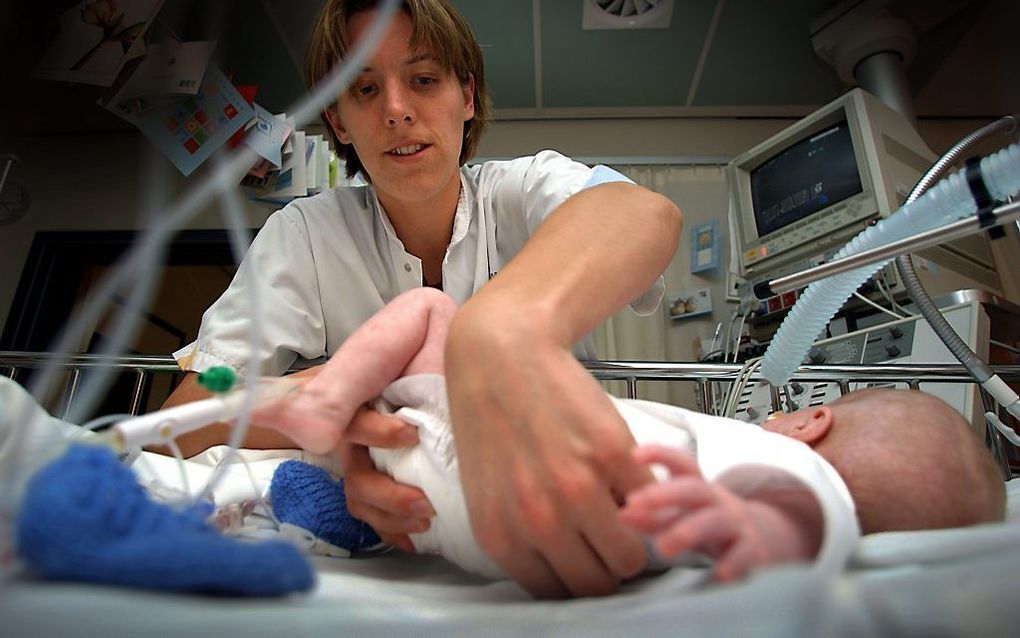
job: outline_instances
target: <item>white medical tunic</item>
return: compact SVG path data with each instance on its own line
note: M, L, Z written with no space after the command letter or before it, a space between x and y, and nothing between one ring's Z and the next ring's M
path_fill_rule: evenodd
M843 570L860 536L853 500L841 477L824 458L803 443L741 421L702 414L665 404L610 398L638 445L657 444L683 448L695 458L704 479L724 486L736 495L751 495L765 489L791 487L810 490L822 510L825 529L813 569L829 576ZM475 539L469 520L449 416L444 377L428 373L398 379L384 390L377 410L390 412L418 429L419 445L395 449L370 448L375 465L401 483L421 487L436 513L427 531L409 535L417 552L439 554L469 572L497 579L506 575L482 550ZM704 559L699 556L684 556L665 564L696 565ZM662 467L652 466L658 480L668 478Z
M312 359L332 354L353 331L398 294L422 285L422 262L404 248L371 186L333 189L313 197L298 199L271 215L253 242L229 288L205 311L197 340L173 354L183 370L202 371L214 365L226 365L240 372L247 367L249 348L248 329L253 316L251 296L257 294L262 320L258 325L257 356L262 374L283 374L297 358ZM493 161L461 169L461 190L449 245L442 265L443 289L458 305L466 301L519 252L541 223L569 197L589 186L628 179L605 166L587 167L550 150L509 161ZM660 301L664 287L661 275L649 290L630 305L639 314L651 314ZM590 335L574 347L574 354L583 360L596 358Z

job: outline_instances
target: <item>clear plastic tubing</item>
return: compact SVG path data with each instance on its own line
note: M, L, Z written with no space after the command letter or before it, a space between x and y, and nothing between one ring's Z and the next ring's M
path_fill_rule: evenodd
M872 275L892 260L890 259L839 274L810 284L782 323L765 354L761 370L764 378L775 386L786 384L803 361L808 351L827 323L851 295ZM940 181L924 195L873 226L865 229L838 252L833 259L842 258L945 225L976 213L976 204L962 172L957 172ZM990 195L1000 202L1020 190L1020 145L1014 144L980 160L981 173Z

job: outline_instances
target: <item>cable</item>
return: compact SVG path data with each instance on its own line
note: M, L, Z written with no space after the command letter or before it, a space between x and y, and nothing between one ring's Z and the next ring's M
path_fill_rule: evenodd
M760 357L756 357L745 362L731 386L724 405L723 416L732 418L734 416L742 394L748 382L753 374L760 368L763 359Z
M890 306L894 311L907 317L913 317L918 315L907 310L901 305L896 302L894 296L884 282L882 277L876 277L874 280L879 290L885 299L889 302Z
M182 489L186 495L191 495L190 481L185 463L185 460L181 451L175 440L171 438L167 442L167 446L171 451L177 461L178 470L180 474Z
M1020 448L1020 437L1010 428L1003 423L995 413L989 411L985 413L985 419L990 424L1009 442L1016 447Z
M113 414L109 415L103 416L94 419L80 426L79 430L69 435L68 439L77 439L82 437L86 434L106 425L116 423L133 417L129 414Z
M292 110L296 126L314 118L330 105L335 96L343 92L361 69L384 35L400 4L398 0L385 0L378 8L378 14L366 33L365 37L349 58L329 75L312 93ZM251 321L248 334L251 350L246 368L246 384L249 388L243 407L233 429L228 443L230 450L216 467L202 491L203 495L210 494L224 474L225 461L232 458L243 441L250 423L250 414L255 402L254 392L259 372L256 344L258 340L258 319ZM231 224L231 244L236 256L244 253L247 246L241 246L243 232L241 206L236 190L236 181L225 171L217 171L220 179L231 178L228 182L222 182L221 197L223 201L225 217ZM253 316L257 318L263 315L252 285L249 301L252 305ZM247 261L240 260L242 267L252 268Z
M894 312L878 304L857 292L853 292L853 296L876 309L897 319L904 319L907 318Z
M743 329L747 316L746 314L741 316L736 335L734 339L733 354L733 362L735 363L738 358Z
M997 346L1002 348L1015 354L1020 354L1020 349L1000 341L992 339L989 339L989 343Z
M249 350L247 364L245 368L244 398L240 412L237 417L228 442L229 450L215 467L204 487L200 492L198 498L211 498L212 492L223 475L227 463L237 455L237 449L243 442L248 430L251 412L254 407L259 373L259 343L264 332L262 325L262 301L257 291L257 285L246 286L252 319L249 323L247 333ZM231 247L235 257L239 264L239 277L256 277L250 261L243 259L244 252L250 239L243 223L243 214L240 200L234 189L224 189L221 198L224 212L223 216L228 225Z
M732 335L732 331L733 323L737 318L739 314L739 305L733 312L727 322L726 327L725 334L722 341L723 347L723 354L722 358L724 363L729 357L730 346Z
M898 271L914 304L949 350L992 397L998 404L1009 407L1016 406L1019 399L1016 393L995 374L991 369L960 337L938 309L924 288L914 268L910 255L901 255L895 259ZM965 137L946 152L919 180L906 199L905 204L910 204L923 194L954 165L965 152L977 142L999 132L1009 135L1017 130L1017 117L1007 116L978 129ZM993 445L998 445L998 438L992 436Z

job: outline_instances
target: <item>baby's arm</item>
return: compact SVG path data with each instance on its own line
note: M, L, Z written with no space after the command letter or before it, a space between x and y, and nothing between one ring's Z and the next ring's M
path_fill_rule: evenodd
M634 453L638 462L664 465L672 475L667 481L645 485L631 493L620 513L621 519L639 532L650 536L658 553L666 558L694 550L715 558L714 576L720 581L733 581L746 576L752 569L765 565L811 559L817 554L823 537L823 519L820 507L811 492L786 486L782 490L764 491L748 496L737 495L721 485L705 481L694 459L681 449L651 445L637 448Z
M317 373L306 382L296 396L260 409L253 415L253 423L271 428L287 436L304 449L315 454L324 454L334 449L355 413L363 404L379 396L390 383L400 377L420 373L442 373L444 348L448 327L456 310L454 302L443 293L429 288L419 288L398 296L356 330Z

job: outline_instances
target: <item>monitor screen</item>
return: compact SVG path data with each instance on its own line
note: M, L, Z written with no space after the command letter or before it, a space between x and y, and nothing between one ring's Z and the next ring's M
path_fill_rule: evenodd
M836 124L805 138L776 155L750 173L751 198L759 237L764 236L863 191L847 120L842 120Z

